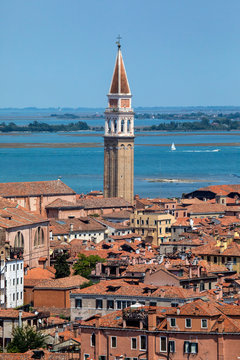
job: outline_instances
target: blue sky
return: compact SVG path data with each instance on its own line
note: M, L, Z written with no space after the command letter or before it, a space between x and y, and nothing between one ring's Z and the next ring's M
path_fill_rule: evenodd
M0 0L0 107L24 107L28 106L45 107L56 106L83 107L106 107L106 94L109 88L116 55L115 38L120 33L122 37L122 51L133 97L133 106L240 105L240 0L124 0L120 1L108 0Z

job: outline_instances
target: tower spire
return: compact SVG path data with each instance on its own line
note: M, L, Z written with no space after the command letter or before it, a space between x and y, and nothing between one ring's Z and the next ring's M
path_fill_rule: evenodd
M127 94L131 95L131 93L125 68L122 56L121 49L121 45L120 41L121 39L120 34L117 38L117 42L116 43L118 47L118 51L115 64L113 75L110 87L109 94Z

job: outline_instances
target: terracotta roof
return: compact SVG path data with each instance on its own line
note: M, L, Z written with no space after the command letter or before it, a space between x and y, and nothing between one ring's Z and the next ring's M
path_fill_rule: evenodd
M117 211L103 215L102 216L103 218L110 219L129 219L131 214L132 214L132 212L125 210L121 210L123 211Z
M42 281L39 285L35 286L35 289L53 289L57 290L58 289L62 290L67 289L74 289L79 287L84 283L89 281L85 278L79 275L75 275L73 276L63 278L46 280L47 281Z
M9 201L8 200L6 204L5 201L0 201L0 227L7 228L12 228L27 225L35 224L44 222L48 222L48 219L47 219L42 216L28 210L20 206L14 202Z
M27 275L24 276L24 286L34 286L40 283L38 282L43 280L55 278L54 274L48 270L38 267L37 268L33 268L30 270L28 270Z
M189 227L190 225L190 219L185 217L181 218L183 217L179 217L172 225L173 226L185 226Z
M201 204L194 204L187 207L187 212L190 214L202 214L219 213L224 213L226 210L226 206L218 204L211 204L204 202Z
M127 75L125 69L121 51L119 47L119 49L117 54L116 61L114 71L111 84L109 93L112 94L130 94L130 88L128 82Z
M5 318L18 319L19 317L19 310L11 309L0 309L0 320L1 318ZM37 315L29 312L24 312L23 310L22 315L22 319L25 319L37 317L35 316Z
M227 195L232 192L236 192L240 193L240 186L239 184L231 185L233 184L230 184L226 185L214 185L206 187L201 188L196 191L210 191L216 194L217 195Z
M47 195L55 195L70 194L74 195L75 193L71 188L66 185L60 180L54 180L52 181L48 181L26 182L4 183L0 183L0 195L4 197L19 197L26 196Z
M31 360L33 359L34 351L41 351L44 353L44 357L41 358L44 360L69 360L69 354L67 353L56 353L50 352L44 349L37 349L35 350L30 350L24 353L2 353L0 357L1 357L1 360Z
M97 231L103 231L107 228L105 226L101 224L93 218L91 217L81 217L83 218L63 219L59 220L53 219L50 220L50 229L53 233L53 235L59 235L68 234L71 232L76 232Z
M187 199L181 199L181 204L186 205L199 204L203 203L203 201L197 198L189 198L191 199L185 198Z
M132 209L132 205L126 201L122 198L114 197L110 198L99 198L81 199L77 200L77 204L82 206L86 209L92 209L111 208L122 208L120 207L128 208Z
M46 208L52 209L57 208L65 208L76 209L83 208L83 206L69 201L58 198L58 199L55 200L47 205Z
M83 294L106 295L106 294L113 295L136 296L146 297L177 298L184 299L202 297L191 289L185 289L175 286L164 286L158 287L156 286L154 291L150 294L144 290L149 286L145 284L140 283L137 285L130 285L127 281L121 280L112 280L110 281L100 281L99 283L83 289L76 289L71 292L73 294ZM115 287L115 291L112 291L113 287Z
M216 316L221 314L219 310L213 304L208 301L206 302L200 299L198 299L196 300L185 304L180 307L180 311L179 313L180 315L189 316L191 315L196 316Z

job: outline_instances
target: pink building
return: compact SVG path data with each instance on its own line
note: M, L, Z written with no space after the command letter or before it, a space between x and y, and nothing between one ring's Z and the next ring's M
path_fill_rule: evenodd
M202 359L215 360L227 360L238 359L240 352L240 344L239 340L240 330L240 307L236 306L213 304L207 301L197 300L186 304L179 308L147 307L136 304L129 308L114 312L108 315L101 317L97 315L81 323L81 359L122 360L154 360L165 359L178 360L191 359L198 360Z

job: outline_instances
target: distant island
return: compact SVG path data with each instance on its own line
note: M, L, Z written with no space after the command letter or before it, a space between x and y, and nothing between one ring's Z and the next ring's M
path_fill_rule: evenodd
M202 114L203 115L192 114L188 114L189 119L193 119L195 115L195 119L199 121L189 121L183 122L175 121L171 121L167 123L162 123L157 125L153 125L148 127L144 127L143 130L148 131L197 131L204 130L208 131L209 130L213 131L222 130L240 130L240 113L236 111L236 113L212 115ZM186 119L187 115L179 114L167 114L169 120L170 119L181 120L181 118ZM163 118L166 119L166 116Z
M21 126L14 124L16 123L11 122L7 124L4 122L0 123L0 132L6 133L9 132L57 132L62 131L66 132L73 131L86 130L90 130L90 128L86 122L78 121L80 122L66 124L52 125L46 123L42 123L35 121L33 122L28 124L28 125Z

